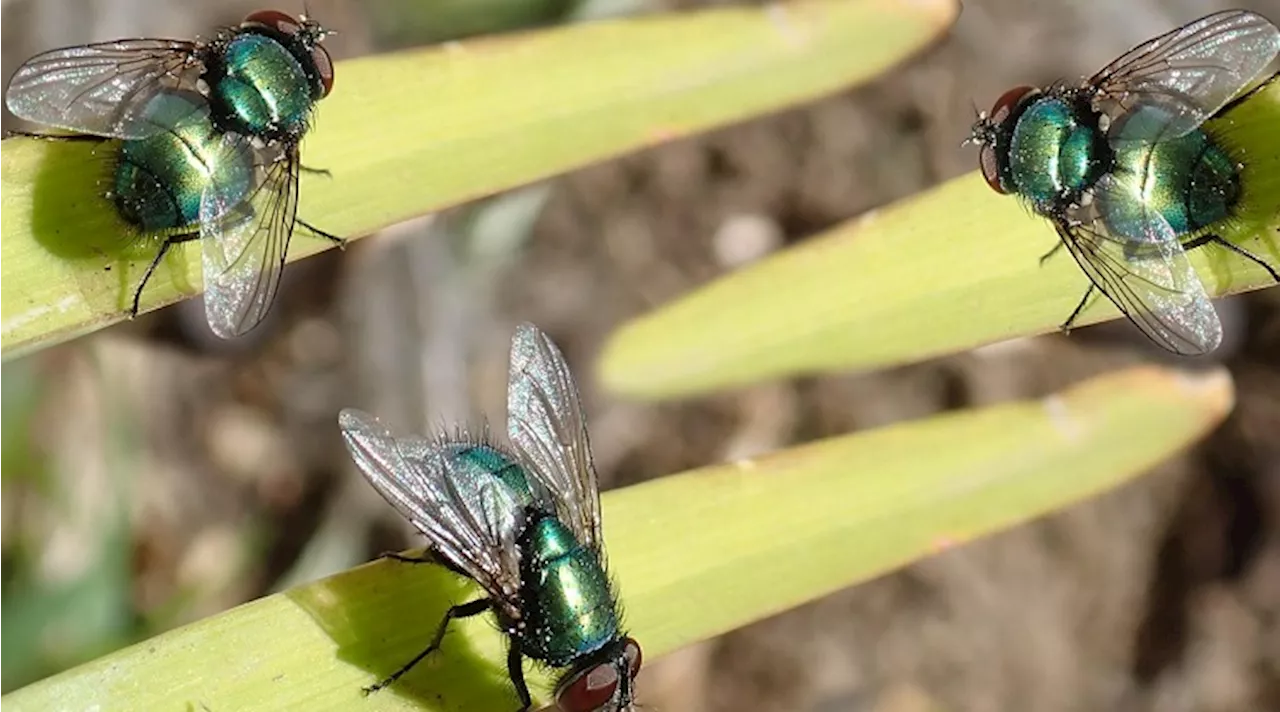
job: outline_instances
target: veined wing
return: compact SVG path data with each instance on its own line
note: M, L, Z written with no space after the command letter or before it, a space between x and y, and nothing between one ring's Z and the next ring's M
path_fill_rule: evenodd
M215 172L211 183L203 193L201 207L202 256L207 320L212 330L222 338L232 338L249 332L262 321L275 299L297 214L299 158L295 149L276 156L261 158L249 138L229 133L224 139L226 171ZM249 186L241 177L244 165L254 166Z
M454 451L471 445L436 441L418 437L395 437L376 417L353 409L343 409L338 420L347 447L362 473L380 494L425 536L435 551L482 586L501 605L518 599L520 582L519 551L515 541L522 523L523 512L514 494L494 476L477 477L459 471ZM519 611L505 611L516 618Z
M1181 136L1199 126L1251 83L1280 53L1280 29L1259 14L1241 10L1230 10L1209 15L1135 47L1093 76L1088 82L1098 90L1093 100L1095 110L1117 117L1142 102L1159 104L1172 114L1164 129L1166 138Z
M1174 232L1165 219L1140 200L1135 199L1133 189L1108 174L1093 188L1093 199L1086 204L1070 210L1067 219L1055 221L1060 237L1093 284L1105 295L1147 336L1165 349L1183 355L1201 355L1214 350L1221 341L1221 326L1214 308Z
M148 103L157 91L184 88L193 90L202 66L195 58L196 43L186 41L151 39L128 39L52 50L33 57L17 70L6 92L6 106L18 117L57 128L121 139L140 139L156 132L155 124L144 120Z
M524 323L517 328L511 347L508 395L508 436L525 463L528 474L549 493L560 517L571 526L580 541L599 552L603 550L599 490L586 427L576 386L564 358L553 342L532 324Z

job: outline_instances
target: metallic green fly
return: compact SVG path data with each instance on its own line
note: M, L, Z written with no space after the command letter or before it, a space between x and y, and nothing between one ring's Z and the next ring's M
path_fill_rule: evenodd
M1185 251L1213 243L1256 262L1280 283L1280 274L1260 259L1208 230L1232 216L1242 197L1241 166L1216 137L1202 128L1204 121L1223 115L1277 76L1239 97L1280 54L1280 29L1258 14L1236 10L1211 14L1135 47L1080 85L1057 84L1044 89L1023 86L1008 90L974 125L969 141L980 145L980 169L991 187L999 193L1017 195L1054 224L1062 241L1042 261L1065 245L1093 284L1061 328L1068 330L1096 289L1109 298L1145 334L1164 349L1183 355L1199 355L1215 350L1222 338L1220 321Z
M57 49L37 55L18 68L6 92L6 105L19 118L78 133L83 136L42 135L50 140L117 140L107 194L120 216L139 235L163 235L163 243L134 293L129 316L137 315L141 291L173 244L201 239L207 321L214 332L226 339L246 333L260 323L274 300L295 223L341 245L342 239L298 219L299 147L316 103L330 93L334 81L333 63L321 42L328 33L315 22L270 10L251 13L238 27L224 29L208 42L155 39L128 39Z
M557 347L533 325L522 324L513 337L508 386L508 447L465 436L429 438L393 436L375 417L346 408L338 420L352 458L377 491L427 538L431 549L449 567L476 581L487 595L449 609L428 647L369 692L388 686L439 647L450 621L492 611L509 641L508 672L524 711L532 705L523 675L522 660L526 656L553 668L564 669L555 697L564 712L614 712L631 709L635 677L641 666L641 647L623 631L616 592L606 572L598 487L586 427L574 381ZM435 561L392 556L410 562Z

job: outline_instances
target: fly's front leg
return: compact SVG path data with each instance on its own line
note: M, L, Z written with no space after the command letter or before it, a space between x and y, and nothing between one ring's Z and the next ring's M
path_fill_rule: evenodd
M532 699L524 678L522 664L522 654L517 640L512 637L507 662L509 676L522 705L517 712L527 712L532 706Z
M1051 258L1055 254L1063 247L1064 244L1060 239L1054 247L1039 258L1039 263L1042 267L1047 260Z

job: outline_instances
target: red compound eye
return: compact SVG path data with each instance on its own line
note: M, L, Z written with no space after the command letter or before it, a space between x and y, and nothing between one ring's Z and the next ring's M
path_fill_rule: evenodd
M277 10L263 10L251 13L244 19L244 24L260 24L277 30L286 34L293 34L301 29L301 23L290 15Z
M557 694L557 704L565 712L595 712L603 707L615 697L619 683L616 669L611 660L584 672L569 681Z
M630 675L634 679L640 671L642 663L642 654L639 644L633 639L628 637L625 641L624 654L627 659Z
M565 681L557 692L557 705L565 712L599 712L606 709L614 709L609 704L618 702L627 703L631 700L616 700L620 683L618 672L620 663L625 662L627 674L632 681L639 672L642 662L642 654L638 643L633 639L628 637L623 641L622 657L606 661Z
M981 146L979 153L979 160L981 172L989 186L998 193L1004 194L1008 192L1002 186L1000 175L999 162L994 148L991 144L987 143Z
M1035 89L1029 86L1020 86L1008 90L998 98L988 115L978 123L989 129L999 127L1007 121L1021 101ZM979 154L980 169L989 186L998 193L1004 194L1008 192L1002 184L1000 172L999 158L994 145L988 140L982 144Z
M316 44L311 50L312 58L315 63L318 75L322 85L322 90L321 98L325 97L331 92L334 80L334 73L333 64L330 56L326 49L320 44Z
M990 123L998 125L1004 122L1010 115L1019 103L1026 95L1036 89L1030 86L1018 86L1007 91L999 97L993 106L987 118Z

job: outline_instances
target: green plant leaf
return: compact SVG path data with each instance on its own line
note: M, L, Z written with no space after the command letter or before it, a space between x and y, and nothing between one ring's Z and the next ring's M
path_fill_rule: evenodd
M585 23L548 30L449 43L433 48L339 62L333 95L320 103L314 128L302 146L304 164L333 171L332 178L304 174L299 215L307 221L341 235L360 236L411 217L518 186L589 163L802 102L872 78L940 36L956 15L955 0L892 3L881 0L804 0L783 5L732 8ZM0 203L3 207L0 298L2 348L5 359L124 319L133 290L158 246L154 240L121 248L127 230L104 197L114 145L18 138L0 141ZM154 309L200 291L199 243L190 243L165 260L144 292L142 310ZM300 234L288 256L294 260L330 247L326 242Z
M1013 198L996 194L976 172L849 222L715 282L620 327L606 345L598 365L599 377L607 389L632 397L656 399L690 395L770 379L835 370L867 370L937 356L1011 338L1056 331L1088 288L1087 278L1064 249L1041 267L1038 259L1059 241L1053 227ZM1243 160L1245 195L1236 218L1216 229L1220 235L1280 268L1280 112L1280 81L1210 127ZM1262 268L1219 247L1192 251L1191 259L1211 295L1219 296L1274 284ZM1117 318L1120 313L1108 299L1097 298L1076 323L1080 326Z
M1216 425L1233 406L1232 384L1224 368L1196 376L1148 366L1102 376L1041 400L1018 402L940 416L818 442L747 461L709 467L604 494L604 524L612 573L618 582L630 632L643 644L648 660L878 575L951 546L1003 529L1118 486L1186 446ZM8 709L203 710L483 710L514 708L515 698L505 677L503 640L488 617L455 623L440 653L390 688L362 700L361 688L390 673L423 648L447 606L479 596L472 585L436 566L379 561L251 603L163 635L4 696ZM529 678L541 701L547 700L548 674L535 671Z

